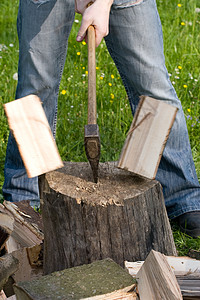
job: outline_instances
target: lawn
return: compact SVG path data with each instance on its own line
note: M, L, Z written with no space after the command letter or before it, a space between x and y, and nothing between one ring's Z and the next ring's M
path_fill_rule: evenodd
M200 78L199 72L200 68L200 0L182 0L178 1L170 0L158 0L157 3L163 27L165 57L168 70L172 82L182 103L187 123L194 161L199 179L200 179L200 145L199 141L200 123L200 90L199 86ZM80 23L80 16L76 15L69 41L67 61L61 83L58 102L58 119L56 140L62 159L68 161L86 161L83 142L84 126L87 122L87 47L85 43L77 43L75 39ZM132 117L127 97L118 72L108 53L103 41L96 51L97 79L97 106L101 140L101 161L118 160L127 132L132 121ZM17 80L18 43L16 29L18 0L7 1L1 0L0 5L0 69L1 73L0 90L0 168L0 188L3 183L3 171L8 133L8 127L2 104L14 100ZM179 232L175 224L172 224L175 241L180 255L186 254L190 248L200 250L200 238L192 239Z

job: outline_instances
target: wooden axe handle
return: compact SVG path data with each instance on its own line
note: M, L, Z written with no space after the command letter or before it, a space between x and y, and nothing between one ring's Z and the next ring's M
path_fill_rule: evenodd
M95 50L95 30L93 26L89 26L87 34L88 36L88 124L96 124L96 69Z

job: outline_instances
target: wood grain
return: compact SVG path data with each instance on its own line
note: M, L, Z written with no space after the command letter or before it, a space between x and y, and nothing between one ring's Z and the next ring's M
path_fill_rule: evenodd
M156 174L163 151L166 143L177 112L177 108L168 104L167 105L164 101L142 96L140 102L129 131L123 148L119 159L118 166L120 168L126 169L137 174L144 176L151 179L155 178Z
M8 103L4 105L5 110L8 120L9 127L15 138L21 156L25 167L27 172L28 177L34 177L61 167L63 166L60 156L58 152L56 144L53 137L45 114L40 99L35 95L30 95L25 97Z

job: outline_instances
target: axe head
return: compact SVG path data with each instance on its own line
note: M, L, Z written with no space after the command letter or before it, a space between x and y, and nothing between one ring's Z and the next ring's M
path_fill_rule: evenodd
M90 164L93 174L94 182L97 183L98 181L98 168L100 157L100 142L99 129L97 124L87 124L89 125L85 125L84 143L85 147L86 155Z

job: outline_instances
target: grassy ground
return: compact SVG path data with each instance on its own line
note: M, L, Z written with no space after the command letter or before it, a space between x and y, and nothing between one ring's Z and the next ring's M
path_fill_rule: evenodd
M200 26L200 0L158 0L157 3L163 27L164 45L167 68L178 95L182 102L188 128L192 150L198 176L200 180L200 146L199 141L200 119L200 94L199 83L200 57L199 48L200 38L199 34ZM75 37L80 25L80 16L76 17L69 40L68 57L60 87L59 97L57 134L56 138L59 150L63 160L80 161L86 161L83 143L84 127L86 123L87 113L87 48L85 43L76 43ZM116 68L107 51L103 41L96 51L97 63L97 78L98 122L100 129L102 151L101 156L101 161L117 160L119 156L126 134L132 120L132 116L125 91ZM3 183L3 170L8 133L7 121L5 117L2 104L14 99L16 85L18 50L16 27L18 0L7 1L1 0L0 5L0 70L1 74L0 89L0 169L0 188ZM187 253L190 248L200 250L200 238L195 240L179 232L175 224L172 224L176 244L181 255Z

